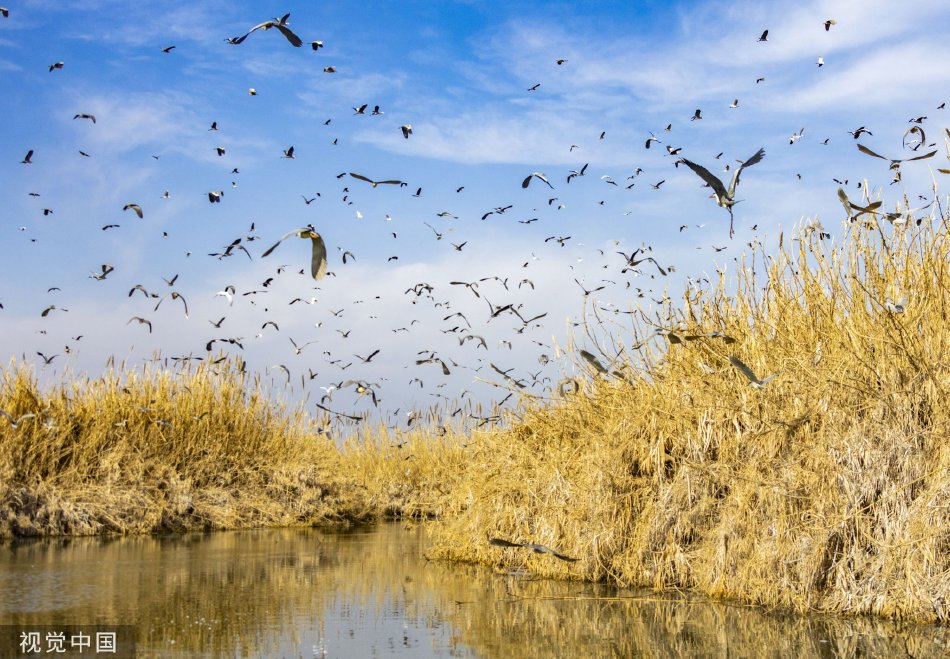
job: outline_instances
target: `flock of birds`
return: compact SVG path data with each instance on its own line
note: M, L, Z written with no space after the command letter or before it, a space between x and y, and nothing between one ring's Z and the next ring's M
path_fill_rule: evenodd
M549 314L537 308L539 303L513 297L532 294L536 283L524 274L539 257L533 255L516 269L517 275L487 275L471 281L410 282L404 292L409 304L403 326L389 328L393 334L410 333L423 321L413 316L420 307L427 307L441 325L440 333L457 338L458 350L451 355L426 346L414 353L408 349L408 368L430 369L446 378L456 371L469 370L477 379L501 390L502 396L486 414L481 406L459 402L473 394L467 388L452 398L441 391L448 382L426 388L421 373L394 385L410 391L415 385L436 399L425 412L425 405L407 411L389 410L387 414L394 427L408 427L425 418L440 425L452 417L467 417L479 425L499 421L499 409L518 392L541 394L554 390L565 391L565 380L558 382L548 373L560 351L550 342L537 339ZM329 320L342 318L347 309L326 309L326 320L315 323L319 333L309 342L288 337L293 356L306 364L306 372L299 375L303 391L316 379L321 392L315 403L331 427L334 423L360 424L383 402L382 383L370 377L371 364L400 359L371 344L365 351L351 351L353 359L323 350L323 364L314 372L307 347L321 342L330 329ZM616 279L604 278L592 285L575 277L584 304L592 303L598 313L631 314L614 304L598 302L596 292L619 289L626 299L648 299L660 305L669 299L652 297L652 283L674 271L676 266L660 262L650 246L644 244L627 252L616 248L616 256L600 249L597 268L610 271ZM733 219L741 173L765 159L764 147L736 165L723 165L724 177L680 154L683 148L665 144L666 154L677 169L681 165L699 177L696 195L708 194L730 219L730 239L734 234ZM310 276L316 283L338 274L330 269L329 253L338 252L343 266L357 259L352 250L325 242L323 221L290 230L259 256L266 259L290 238L310 240ZM290 14L258 23L242 35L225 39L228 44L248 48L250 43L271 31L287 41L294 48L303 48L304 40L291 29ZM166 299L180 305L186 319L190 315L188 303L176 287L177 275L164 279L167 295L137 282L127 293L127 299L143 299L155 314ZM215 347L245 351L246 331L226 336L218 335L204 343L204 352L162 359L174 362L224 359L213 354ZM264 295L289 266L279 265L257 290L240 291L232 284L214 294L232 307L236 301ZM513 351L516 344L520 353L536 349L539 371L526 373L496 365L503 350ZM261 238L253 223L250 230L209 255L220 260L242 253L252 260L251 243ZM551 193L546 206L553 211L564 208L551 177L537 170L526 175L520 186L525 189L541 187ZM413 190L406 181L395 179L377 179L352 171L343 171L336 177L355 185ZM885 160L898 179L901 163L934 157L936 151L901 159L887 158L858 143L857 148L868 156ZM780 372L761 379L736 357L729 357L729 363L754 387L763 388ZM918 117L905 135L913 152L927 143L922 124L926 117ZM526 547L568 561L576 560L541 545L515 543L494 538L490 544L502 547ZM839 193L848 215L878 212L879 205L853 203L842 189ZM612 363L605 366L592 352L580 351L594 376L610 376ZM278 362L266 369L289 386L298 367ZM622 185L606 174L600 178L605 184L619 189L635 187L643 170L639 167ZM126 323L153 332L156 319L145 314L131 316ZM548 249L558 249L573 243L573 235L554 235L544 238ZM104 262L88 276L101 283L114 275L115 267ZM334 399L335 392L347 389L354 393L353 407L343 410ZM300 289L302 294L288 301L290 307L299 304L319 307L319 299ZM504 204L485 211L480 220L507 215L517 204ZM383 115L379 105L362 104L352 108L355 115ZM567 172L564 186L587 176L588 163ZM448 224L437 228L424 221L437 243L456 228ZM60 316L69 310L50 303L38 313L43 319ZM142 220L146 215L141 204L129 201L122 208ZM91 113L76 113L73 118L109 129ZM257 339L265 332L280 331L278 323L270 317L261 325ZM225 195L224 189L206 193L209 204L220 204ZM491 342L485 335L507 320L506 332ZM46 368L60 355L35 351ZM446 224L460 218L447 210L434 215ZM404 140L413 138L413 126L407 123L398 127ZM644 140L644 149L663 143L654 132ZM35 150L29 149L20 162L25 166L34 165ZM283 150L283 159L294 160L298 155L293 145ZM464 252L469 240L450 243L454 252ZM65 69L65 62L58 61L48 67L51 74ZM63 351L69 355L83 337L79 334ZM218 331L228 316L207 320ZM353 328L334 328L342 339L348 339ZM851 133L855 140L871 132L862 126ZM804 127L789 138L790 145L804 138ZM323 40L310 41L312 51L324 49ZM540 221L536 216L517 220L525 226ZM703 121L702 109L696 109L689 121ZM344 186L341 201L349 206L350 189ZM19 421L0 409L8 424L14 427ZM160 48L163 55L172 55L175 44ZM658 191L667 179L647 184ZM830 19L822 24L827 32L837 23ZM507 298L502 305L491 301L487 296ZM101 231L119 229L119 224L105 224ZM306 207L318 198L302 195ZM766 29L757 41L768 42L769 33ZM345 275L341 271L337 285L345 286ZM556 59L555 66L569 64L566 58ZM421 197L424 189L417 187L412 197ZM336 68L328 65L322 71L335 74ZM398 305L394 300L379 300L380 304ZM479 307L483 312L481 319L472 316ZM536 92L542 83L537 83L526 91ZM226 150L219 146L217 155L224 158ZM10 16L7 8L0 8L3 18ZM727 107L739 108L739 98ZM216 120L208 130L219 130ZM673 131L670 123L663 131L668 134ZM681 224L678 231L685 231L690 225ZM46 208L43 215L53 214L53 209ZM480 319L482 332L475 332ZM464 294L450 296L449 290ZM570 153L580 146L571 144ZM50 287L51 295L60 288ZM567 381L568 389L577 382ZM395 254L388 261L399 261ZM676 334L665 334L672 341Z

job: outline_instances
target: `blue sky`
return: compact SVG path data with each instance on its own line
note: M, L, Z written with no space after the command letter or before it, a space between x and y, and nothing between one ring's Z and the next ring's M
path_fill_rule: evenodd
M612 320L627 321L609 312L680 295L687 282L726 268L753 240L769 241L816 216L837 239L842 233L836 178L856 200L864 178L889 203L930 193L932 169L943 165L948 83L950 12L944 2L688 2L536 3L424 2L317 3L34 1L8 3L9 17L0 19L0 110L5 120L0 162L0 245L0 333L4 359L25 354L45 382L64 372L98 374L110 354L136 365L152 354L202 356L211 338L242 338L244 358L285 398L320 397L323 388L347 379L376 382L382 410L405 412L462 395L485 404L506 394L490 362L523 379L557 379L577 369L562 357L566 346L594 347L575 324L585 315L583 288L606 287L592 296ZM713 203L699 178L666 153L667 145L716 173L764 146L766 159L743 173L732 241L726 211ZM859 154L848 131L867 126L859 142L892 158L914 155L901 145L909 119L920 116L939 157L903 166L902 185L891 186L887 163ZM285 232L312 222L327 241L332 275L317 283L297 272L308 264L308 243L290 240L265 260L259 255ZM275 30L254 32L240 46L225 43L260 22L286 13L305 47L295 49ZM622 255L644 245L673 273L663 278L651 265L623 273ZM373 407L350 390L334 392L331 407L353 414ZM491 317L490 306L514 305L525 318L548 313L526 327L510 313ZM342 174L348 171L409 184L374 188ZM451 375L414 361L430 349L450 364ZM239 237L250 256L210 257ZM136 283L167 299L155 310L156 299L126 295ZM555 189L520 182L534 171L545 172ZM420 281L433 285L431 298L404 293ZM233 306L214 294L230 284L240 293ZM488 350L457 339L467 333L485 336ZM106 262L115 268L102 282L89 277ZM448 283L494 277L472 290ZM174 290L188 300L189 318L169 295ZM142 220L122 208L130 202L143 207ZM225 191L221 204L209 204L208 191ZM128 320L134 315L151 320L153 331ZM586 165L586 175L566 182L567 173ZM296 355L289 340L314 343ZM70 310L40 317L49 304ZM59 356L46 366L35 352ZM662 141L645 150L651 132ZM378 349L368 365L357 359ZM344 249L357 258L342 264ZM33 149L32 165L19 162ZM294 145L294 160L280 157Z

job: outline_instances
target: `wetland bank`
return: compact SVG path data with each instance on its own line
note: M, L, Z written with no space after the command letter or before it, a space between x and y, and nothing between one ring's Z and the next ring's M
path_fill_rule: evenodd
M233 359L172 369L126 369L41 389L27 366L13 362L4 370L0 406L16 421L0 423L0 534L6 537L158 533L282 526L329 526L399 517L417 520L431 536L427 557L521 569L540 577L689 593L796 613L867 614L912 622L947 622L950 611L949 409L950 225L937 203L928 215L860 213L842 226L842 238L833 242L809 224L783 236L771 256L761 248L747 253L737 279L691 289L652 318L641 311L625 335L606 318L590 334L600 339L600 354L578 359L575 379L553 400L523 395L518 409L496 428L390 431L381 425L340 446L325 434L331 420L275 404ZM488 543L490 537L543 544L580 560L573 563ZM779 373L767 383L749 381L730 356L761 376Z

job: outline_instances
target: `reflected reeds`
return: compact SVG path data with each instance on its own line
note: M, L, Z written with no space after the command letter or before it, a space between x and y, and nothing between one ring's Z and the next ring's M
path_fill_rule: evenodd
M0 555L0 624L135 624L139 655L288 656L368 656L373 653L412 656L500 656L517 657L608 656L694 657L701 656L904 656L933 656L944 652L946 634L940 628L861 618L803 617L770 614L760 609L587 583L540 580L521 570L506 570L423 559L427 541L422 528L389 524L330 533L307 528L105 539L65 538L3 545Z

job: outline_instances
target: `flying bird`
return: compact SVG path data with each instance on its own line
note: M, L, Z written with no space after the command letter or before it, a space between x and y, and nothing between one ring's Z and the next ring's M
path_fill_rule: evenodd
M140 324L148 325L149 333L152 333L152 322L142 317L134 316L127 321L127 325L136 320Z
M24 158L21 162L21 164L32 164L32 157L34 153L34 152L31 148L26 154Z
M91 120L95 125L96 119L95 115L82 113L74 115L73 119L87 119Z
M405 139L408 139L412 132L412 128L411 124L406 124L401 126L401 130Z
M377 187L379 185L389 184L402 186L406 184L399 180L389 180L375 181L365 176L356 173L350 172L349 175L354 178L360 180L370 183L373 188Z
M900 163L921 160L930 158L936 155L937 151L932 151L924 155L903 159L891 159L883 156L869 149L861 144L857 144L858 150L870 156L890 161L890 169L895 170L899 169Z
M739 359L733 356L729 356L727 360L749 380L752 387L758 389L762 389L771 380L781 374L781 371L774 373L763 379L759 379L751 369Z
M546 546L534 543L521 543L513 542L498 538L491 538L488 543L495 546L510 548L525 548L530 549L536 553L547 553L561 560L569 562L577 562L579 559L568 556Z
M757 41L760 42L767 42L769 31L768 29L765 29L760 36Z
M140 205L133 203L129 203L123 206L123 211L129 210L133 210L137 216L141 219L143 218L143 211Z
M720 179L712 174L705 168L684 158L677 161L684 164L700 177L713 191L718 205L727 209L730 215L730 239L734 235L732 206L737 203L734 196L741 172L744 168L759 163L764 157L764 148L760 148L755 154L741 163L735 170L728 190Z
M64 63L63 61L59 61L49 65L49 71L50 73L57 69L60 70L64 68Z
M527 189L533 177L542 181L552 189L554 189L548 180L545 174L538 172L534 172L523 180L522 184L522 188Z
M268 30L275 28L295 47L301 47L303 42L298 36L287 27L290 14L289 13L279 18L274 18L268 21L263 22L253 27L244 35L240 37L233 37L226 40L229 44L236 45L241 44L250 34L259 29Z
M320 234L315 229L311 224L305 227L291 231L284 236L276 243L262 254L262 258L270 255L285 239L295 236L304 239L309 238L312 243L311 268L311 275L315 280L319 280L326 274L327 268L327 253L324 241Z
M36 417L34 413L27 413L19 416L18 418L14 419L11 414L3 410L0 410L0 415L7 419L11 428L16 429L20 422ZM0 12L5 18L8 14L4 8L0 8Z

